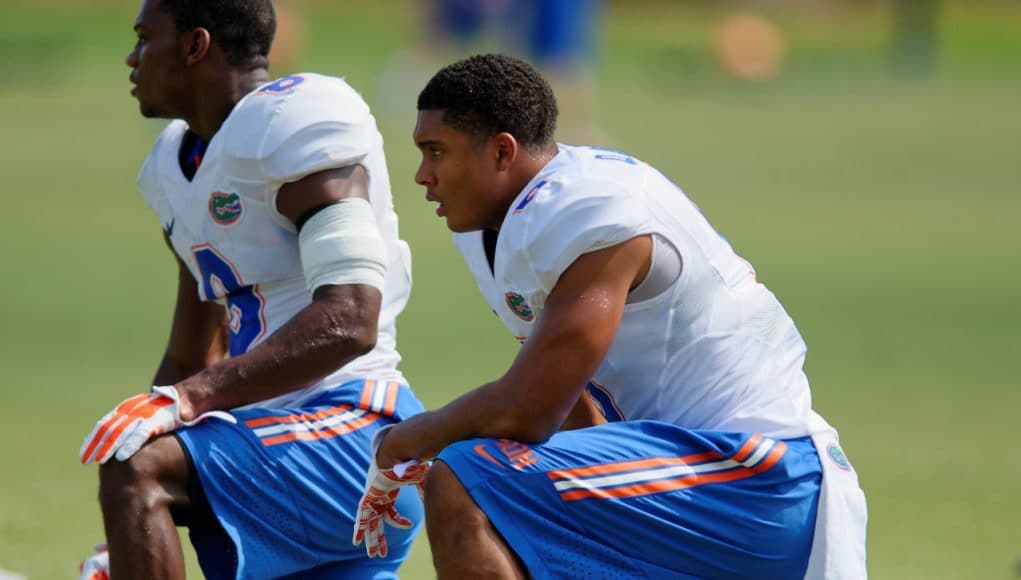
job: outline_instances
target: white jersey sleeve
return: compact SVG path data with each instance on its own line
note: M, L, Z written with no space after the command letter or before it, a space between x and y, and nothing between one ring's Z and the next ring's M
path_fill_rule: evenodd
M258 89L244 99L230 119L230 130L224 133L229 137L223 148L239 167L256 165L266 183L278 186L269 188L274 192L281 184L296 181L307 175L328 169L362 163L371 152L382 147L382 140L367 105L357 92L341 79L307 73L283 78Z
M583 254L616 245L649 232L652 228L647 209L641 199L630 195L625 191L615 191L600 184L570 184L567 188L563 182L549 181L541 184L532 208L515 229L520 229L520 236L511 236L512 243L522 244L521 248L513 253L529 263L543 290L548 293L569 267ZM524 260L521 267L528 268ZM574 195L582 191L585 195Z
M509 219L512 254L525 260L520 267L532 270L544 293L548 295L566 269L583 254L610 247L651 232L654 226L643 198L631 195L624 188L616 189L611 184L580 179L558 180L554 179L540 182L529 210ZM520 218L520 224L515 223L515 218ZM512 248L519 243L521 248Z

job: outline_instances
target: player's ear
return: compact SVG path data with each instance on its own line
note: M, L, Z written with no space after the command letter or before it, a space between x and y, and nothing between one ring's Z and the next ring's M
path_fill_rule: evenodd
M519 145L511 133L503 132L494 137L494 143L496 150L497 169L500 171L506 171L515 161L519 152Z
M186 41L187 43L185 57L186 66L191 66L201 61L207 54L211 45L211 38L208 30L202 27L193 29L191 33L187 35Z

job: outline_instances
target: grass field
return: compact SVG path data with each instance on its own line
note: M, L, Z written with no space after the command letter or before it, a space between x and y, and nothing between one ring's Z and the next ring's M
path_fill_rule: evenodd
M870 501L870 574L877 579L1006 579L1021 556L1021 460L1009 441L1021 431L1021 234L1021 7L1015 2L944 1L938 66L929 76L907 80L892 75L887 54L889 23L881 2L855 11L786 12L769 3L789 42L788 66L778 79L752 87L727 78L713 68L706 50L707 31L723 9L683 2L611 2L598 76L598 119L615 146L651 162L677 181L757 270L795 318L809 345L808 371L817 408L838 428ZM95 469L78 466L75 452L94 421L120 399L147 387L165 341L175 273L154 219L133 188L134 176L160 124L139 119L122 60L133 42L134 3L124 0L78 3L8 0L0 8L0 177L5 188L0 244L4 277L0 290L0 406L0 566L37 579L69 578L90 546L101 538ZM305 2L310 16L304 68L346 76L373 103L386 140L402 232L414 251L415 291L399 326L404 371L431 407L502 371L517 345L489 313L412 177L418 155L409 141L416 87L379 79L415 26L409 0L327 2ZM423 537L402 577L416 579L433 577Z

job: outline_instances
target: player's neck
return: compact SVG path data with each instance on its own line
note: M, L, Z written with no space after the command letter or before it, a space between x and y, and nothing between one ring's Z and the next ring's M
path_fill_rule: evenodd
M520 168L519 176L520 184L519 191L525 187L530 182L555 158L559 151L558 146L554 145L552 147L535 153L524 151L524 155Z
M546 166L556 155L557 151L555 149L551 152L530 153L526 152L515 174L516 189L512 197L512 201Z
M523 151L524 155L512 170L511 176L503 199L502 210L494 213L489 228L495 231L499 231L506 214L517 197L557 154L557 148L552 150L534 154Z
M259 68L248 71L221 75L207 84L203 83L196 95L194 114L185 119L191 131L207 142L210 141L236 105L242 98L257 87L269 81L269 74L265 68Z

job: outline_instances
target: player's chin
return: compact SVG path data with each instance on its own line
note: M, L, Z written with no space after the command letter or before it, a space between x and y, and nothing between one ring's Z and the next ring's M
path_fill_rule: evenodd
M142 116L146 118L156 118L165 117L161 113L158 107L140 97L136 94L138 101L139 111Z
M463 233L473 231L479 229L479 228L460 222L448 215L445 219L448 229L455 233Z
M159 116L155 108L139 100L139 110L141 115L146 118L155 118Z
M451 210L450 206L445 206L446 212L441 216L445 218L448 229L455 233L464 233L482 230L490 227L487 222L471 212L464 213Z

